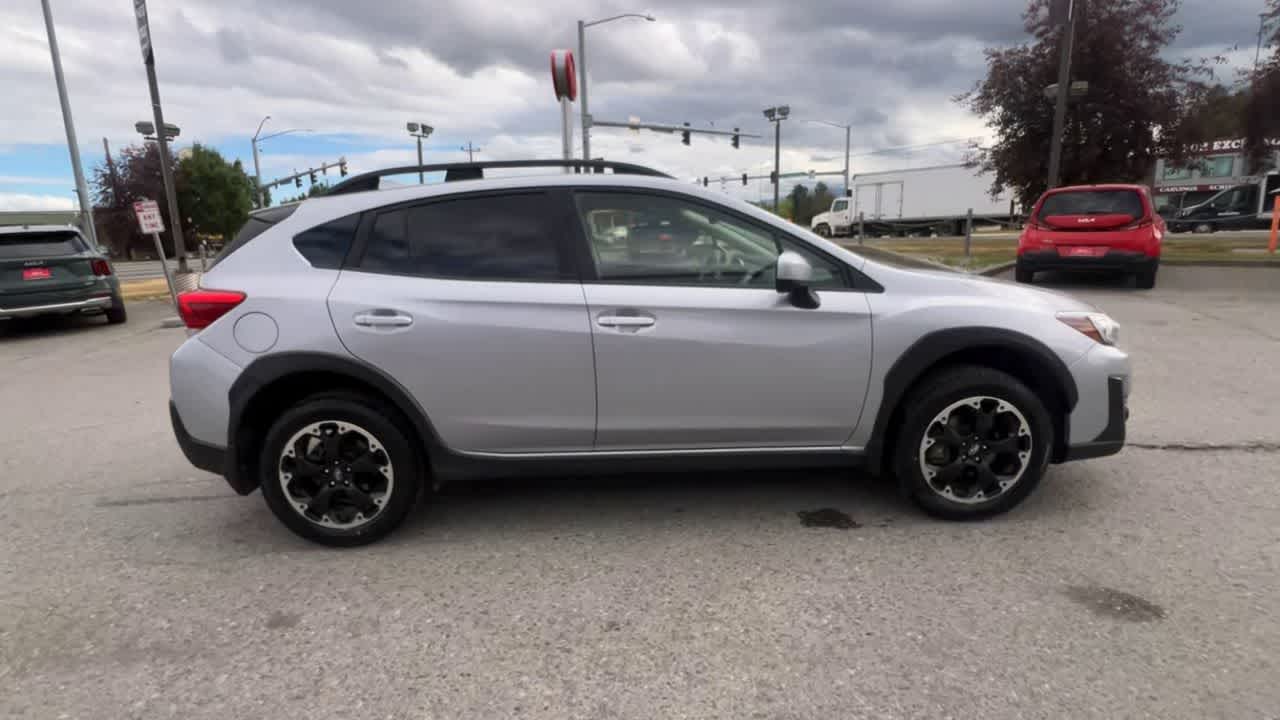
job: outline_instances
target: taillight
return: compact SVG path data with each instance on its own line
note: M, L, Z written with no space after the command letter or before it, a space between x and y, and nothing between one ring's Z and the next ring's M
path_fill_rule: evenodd
M186 326L191 329L201 329L206 327L241 303L247 297L244 293L237 291L198 289L183 293L178 296L179 313Z
M108 276L112 274L112 269L109 262L104 259L95 259L91 261L91 267L95 276Z
M1121 229L1127 230L1133 230L1151 227L1155 224L1152 219L1145 219L1131 224Z

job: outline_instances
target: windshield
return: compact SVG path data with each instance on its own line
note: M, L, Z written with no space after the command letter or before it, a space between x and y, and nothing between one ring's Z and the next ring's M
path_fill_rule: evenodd
M0 235L0 259L15 259L78 254L84 252L87 248L77 233L70 231L56 231L54 232L28 233L11 235Z
M1040 217L1075 215L1097 215L1120 214L1128 215L1136 218L1144 215L1143 205L1139 192L1132 190L1088 190L1056 193L1048 196L1044 201L1039 213Z

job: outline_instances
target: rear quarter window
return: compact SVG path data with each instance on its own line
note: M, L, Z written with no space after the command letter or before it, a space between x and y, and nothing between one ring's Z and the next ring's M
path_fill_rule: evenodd
M297 204L264 209L251 213L248 219L230 243L226 244L210 265L210 269L244 246L250 241L271 227L287 218L297 209Z
M361 216L357 213L314 227L295 236L293 242L295 247L308 261L313 267L327 269L340 269L352 244Z

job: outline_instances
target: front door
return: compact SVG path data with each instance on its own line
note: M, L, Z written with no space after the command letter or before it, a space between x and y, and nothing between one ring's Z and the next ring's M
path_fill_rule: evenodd
M582 191L575 198L590 251L594 277L583 282L595 343L598 412L596 446L600 450L695 449L837 446L845 441L859 421L870 369L871 341L869 306L863 293L849 289L847 269L821 251L754 221L691 198L638 191ZM823 303L815 310L798 309L774 289L773 264L782 248L798 251L814 265L814 282ZM601 233L592 219L604 216L628 218L625 226Z
M591 332L581 287L568 259L564 205L545 192L513 192L447 198L372 212L362 255L341 272L329 298L330 313L340 338L351 353L391 375L416 398L446 445L455 450L503 453L581 451L592 448L595 419L595 393Z

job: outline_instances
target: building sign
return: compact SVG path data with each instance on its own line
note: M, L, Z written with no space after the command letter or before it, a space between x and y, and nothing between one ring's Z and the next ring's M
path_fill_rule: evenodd
M1257 181L1257 178L1240 178L1239 182L1227 183L1202 184L1194 185L1189 184L1175 185L1162 185L1155 188L1157 192L1162 193L1216 191L1228 189L1241 184L1249 184Z
M1187 145L1187 152L1194 153L1227 152L1243 150L1245 142L1243 138L1238 138L1234 139L1225 139ZM1266 147L1276 148L1280 148L1280 138L1270 138L1265 141Z

